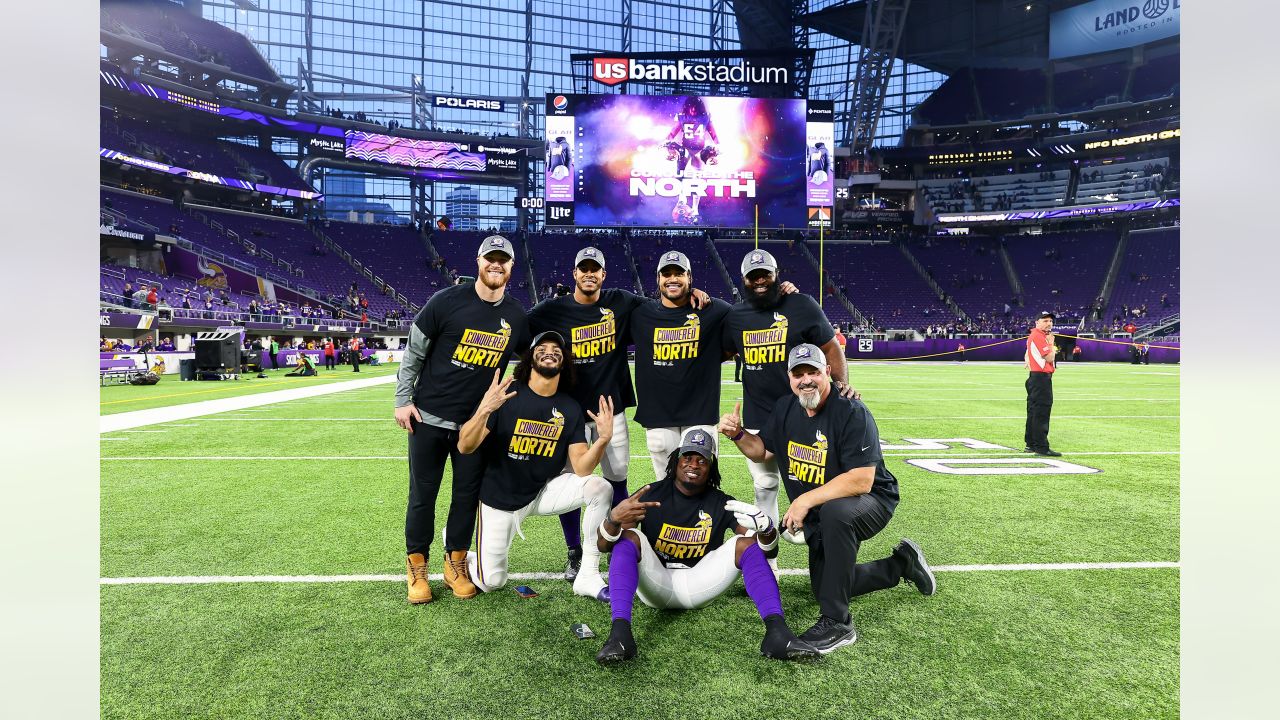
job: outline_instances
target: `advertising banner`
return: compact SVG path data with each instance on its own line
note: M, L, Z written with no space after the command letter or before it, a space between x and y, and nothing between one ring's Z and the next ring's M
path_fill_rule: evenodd
M802 227L808 223L810 149L815 151L812 197L825 199L827 217L835 189L830 170L831 124L816 129L809 148L805 100L726 97L608 95L548 95L547 128L548 152L546 189L548 224L750 227L758 206L760 225Z
M1094 1L1052 13L1050 17L1050 59L1066 58L1127 48L1179 35L1180 31L1180 0L1094 0Z

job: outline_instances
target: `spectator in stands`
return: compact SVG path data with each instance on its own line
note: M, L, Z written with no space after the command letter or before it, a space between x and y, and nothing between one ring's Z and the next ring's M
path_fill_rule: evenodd
M104 337L100 337L100 352L110 352L113 347L112 341Z
M270 344L270 362L273 370L278 370L279 366L278 355L280 350L280 346L278 341L273 335Z
M131 282L126 282L123 288L122 293L124 299L123 304L126 308L132 308L132 296L134 291Z

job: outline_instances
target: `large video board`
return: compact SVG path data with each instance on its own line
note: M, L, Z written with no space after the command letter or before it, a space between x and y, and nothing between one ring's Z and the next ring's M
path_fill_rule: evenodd
M834 191L832 103L799 100L720 97L551 94L547 96L545 190L548 225L637 226L688 225L746 227L753 225L758 208L760 226L801 227L829 214L810 210L832 205Z

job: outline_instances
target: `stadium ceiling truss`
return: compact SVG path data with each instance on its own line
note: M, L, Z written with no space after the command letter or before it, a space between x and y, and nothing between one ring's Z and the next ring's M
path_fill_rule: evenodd
M845 84L851 95L842 118L836 118L842 129L841 144L851 148L853 156L858 157L869 151L876 136L876 130L884 109L885 97L897 56L911 0L866 0L867 7L863 19L862 44L857 47L858 56L855 63L853 59L854 44L849 45Z

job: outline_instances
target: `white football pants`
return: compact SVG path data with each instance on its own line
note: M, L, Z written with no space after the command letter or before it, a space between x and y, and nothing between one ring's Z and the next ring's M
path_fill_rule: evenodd
M580 476L570 473L564 473L551 480L528 505L514 511L503 511L480 503L476 531L475 552L468 555L470 576L477 587L486 592L501 588L506 584L508 576L508 555L515 534L520 533L520 523L530 515L556 516L573 509L585 506L583 527L589 530L583 544L583 564L574 585L574 592L594 598L606 584L599 571L600 554L596 542L595 533L609 510L612 497L611 485L598 476Z
M765 462L757 463L746 459L748 470L753 482L755 501L756 506L766 513L778 527L779 515L778 497L781 478L778 462L776 456ZM759 430L747 429L748 434L759 435Z
M701 559L692 568L667 568L661 561L641 532L634 528L627 531L634 534L640 548L639 569L637 595L646 606L661 609L692 609L704 606L726 591L742 573L735 563L737 536L730 537L724 544Z

